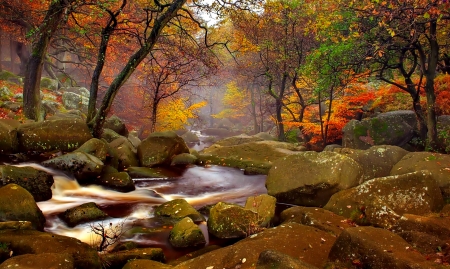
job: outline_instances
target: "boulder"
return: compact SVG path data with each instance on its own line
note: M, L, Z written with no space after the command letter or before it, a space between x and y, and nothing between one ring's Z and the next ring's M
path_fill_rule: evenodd
M132 178L164 178L165 176L161 171L156 168L138 167L128 167L127 172L131 177Z
M204 217L184 199L174 199L174 200L166 202L156 207L154 211L154 215L160 217L165 217L180 220L186 217L188 217L194 221L194 222L198 222L205 221Z
M267 219L252 210L243 207L239 205L222 202L219 202L210 209L209 213L209 217L207 221L208 232L218 238L244 238L262 231L268 226Z
M19 147L19 151L24 152L48 152L58 150L67 152L68 151L73 151L92 138L92 136L88 127L84 121L75 119L58 119L56 120L51 120L40 122L29 123L20 125L18 129Z
M0 222L0 230L14 229L21 230L29 230L33 229L33 224L29 221L3 221L5 222Z
M333 194L339 191L351 188L358 185L362 181L363 172L359 164L352 159L344 155L332 152L302 152L297 154L288 156L274 161L267 177L266 186L269 195L274 196L278 202L297 205L321 207L325 205Z
M211 251L200 256L181 263L174 267L174 269L196 268L236 268L247 269L254 268L257 263L260 253L269 249L275 251L294 257L319 268L324 268L330 250L336 238L328 233L315 228L295 223L281 225L274 228L267 229L257 234L252 235L230 246Z
M184 166L188 165L195 164L197 160L197 157L189 153L182 153L177 155L172 159L171 166Z
M85 121L86 117L86 115L82 112L78 110L69 110L64 112L58 111L57 111L52 115L48 117L47 116L47 120L59 120L63 119L67 120L70 119L74 119L78 120Z
M450 240L450 227L449 225L450 221L450 217L448 216L443 217L439 216L422 216L411 214L404 214L398 221L393 228L393 232L399 233L408 231L412 231L424 233L438 238L446 241Z
M110 269L122 269L129 260L138 259L143 259L152 260L160 262L163 262L165 259L162 249L158 248L140 248L136 249L128 250L124 251L120 251L112 253L107 253L102 255L102 259L105 263L109 264L107 268Z
M101 173L104 165L102 161L96 157L92 155L82 152L71 152L58 157L42 162L43 166L54 168L68 172L74 175L77 180L81 183L92 183Z
M0 119L0 154L10 154L18 152L19 142L18 144L17 126L19 125L18 121L16 124L14 120L12 120Z
M442 115L438 117L437 122L438 145L442 150L448 154L449 152L450 154L450 115Z
M267 250L260 253L256 266L256 269L274 269L272 268L281 269L320 269L317 267L309 264L290 256L283 253L271 250Z
M173 247L193 247L206 244L206 240L199 226L194 223L193 220L188 217L185 217L180 221L175 224L170 232L169 237L169 241Z
M141 166L147 167L151 167L161 165L170 165L171 162L174 156L183 153L189 153L189 149L183 139L176 134L175 132L171 131L165 132L156 132L151 134L145 139L141 143L138 148L137 152Z
M441 190L444 200L450 203L450 155L428 152L412 152L407 154L398 162L394 165L391 171L390 175L399 175L421 170L428 170L437 183Z
M84 87L69 87L65 89L65 92L72 93L86 97L89 97L90 95L90 93L88 89Z
M96 179L95 184L103 186L109 189L110 189L121 192L129 192L135 190L135 186L133 181L131 177L125 172L119 172L115 173L110 173L101 175L101 177Z
M278 140L275 137L266 132L260 132L260 133L253 135L264 140L274 141Z
M138 136L137 131L131 131L130 133L129 131L128 137L127 137L130 142L133 146L133 147L137 149L139 145L141 142L140 138Z
M56 114L61 106L62 105L58 102L53 100L43 100L42 103L42 107L45 112L46 115L52 115Z
M24 188L33 195L33 197L36 202L48 200L52 198L52 192L51 188L54 182L52 175L42 171L37 170L31 167L20 167L5 165L0 165L0 177L2 185L6 185L12 183L14 183Z
M362 121L352 120L343 127L343 134L342 143L344 147L358 149L367 149L375 145L393 145L402 147L408 143L413 137L417 124L416 117L413 111L404 110L402 111L395 111L383 113L376 117L363 119Z
M345 218L325 209L321 208L309 207L296 206L285 210L281 212L280 217L281 224L297 223L305 225L314 227L321 230L329 233L335 236L339 236L342 231L350 227L354 227L354 225Z
M195 143L200 142L200 140L196 134L192 132L188 131L181 135L181 138L187 143Z
M0 242L8 243L13 252L14 255L34 254L37 255L46 253L49 254L69 254L73 260L74 268L85 269L98 269L102 268L98 253L95 249L75 238L31 230L4 230L0 232Z
M83 152L94 156L101 160L104 163L108 154L108 148L107 143L105 143L105 141L95 138L93 138L87 141L77 149L73 152Z
M222 146L233 146L247 143L252 142L263 141L263 139L256 136L250 136L245 134L241 134L241 135L230 137L220 140L215 143L215 145Z
M228 137L235 135L234 132L224 128L210 128L206 129L200 130L201 134L209 136L215 136L223 138Z
M42 212L37 205L32 195L26 190L18 185L14 184L9 184L0 188L0 221L30 221L35 229L43 231L46 220Z
M104 123L103 128L107 128L112 130L122 136L128 136L128 130L122 119L121 119L115 115L112 115L112 116L106 119Z
M112 130L107 128L105 128L102 130L101 139L107 140L106 141L109 143L115 140L122 137L124 137Z
M344 153L343 150L336 150L353 159L360 165L363 170L363 182L375 178L389 176L393 166L403 158L408 152L400 147L387 145L381 145L379 146L373 146L366 150L350 150L351 152Z
M62 214L61 213L61 218L67 223L69 227L73 227L83 223L90 222L98 220L102 220L109 217L107 214L100 209L98 207L94 202L90 202L75 207L67 210Z
M40 254L26 254L13 257L0 264L0 269L16 268L29 269L74 269L75 267L73 258L70 254L66 253L44 253Z
M356 187L346 190L341 191L333 195L324 208L338 214L351 219L359 224L376 226L390 228L397 222L401 215L406 213L422 215L441 210L444 203L439 188L429 172L425 171L416 172L397 176L393 176L378 178L367 181Z
M10 99L12 95L12 93L8 87L4 86L0 88L0 100L4 100L5 101L10 100Z
M396 233L405 240L409 244L419 251L423 255L431 255L436 253L440 249L444 249L447 243L440 238L424 232L416 231L404 231Z
M276 198L266 194L262 194L257 196L248 197L244 206L245 209L249 209L258 214L262 222L258 224L262 227L268 227L272 222L275 216Z
M135 259L128 261L122 269L169 269L173 268L173 266L164 264L160 262L150 260L146 259Z
M67 92L67 91L62 94L62 102L64 107L69 110L74 109L79 110L85 113L88 111L89 98L72 92Z
M338 268L353 268L357 266L360 268L400 269L413 268L423 269L430 268L434 268L433 264L429 262L422 256L418 253L413 251L412 247L399 236L387 230L373 227L355 227L344 230L339 236L333 246L329 254L329 260Z
M120 137L116 139L109 143L109 146L116 151L118 159L118 170L121 171L131 166L139 166L139 161L136 155L136 150L132 144L130 143L126 137Z
M41 89L43 88L48 89L54 91L58 90L58 80L53 79L46 77L41 77L40 83L40 87Z

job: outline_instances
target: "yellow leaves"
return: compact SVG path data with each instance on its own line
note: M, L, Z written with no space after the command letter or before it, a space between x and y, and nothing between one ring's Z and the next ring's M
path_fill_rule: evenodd
M188 120L191 119L197 118L197 114L199 110L203 107L207 105L207 101L202 101L186 107L187 98L178 98L171 100L164 100L159 107L157 115L157 122L156 131L173 130L181 129L188 124Z

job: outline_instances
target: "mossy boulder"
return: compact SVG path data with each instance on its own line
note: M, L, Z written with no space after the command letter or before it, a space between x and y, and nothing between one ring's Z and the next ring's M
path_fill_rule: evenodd
M103 128L107 128L112 130L120 135L125 136L125 137L128 136L128 130L125 124L122 119L115 115L112 115L112 116L106 119L104 124Z
M184 199L175 199L164 203L156 207L154 212L155 216L162 217L166 217L180 220L186 217L190 218L196 222L205 221L204 217Z
M329 261L334 263L335 268L354 268L355 262L362 268L388 268L392 269L415 268L434 268L434 265L417 252L411 251L412 247L399 236L387 230L373 227L355 227L344 230L337 239L332 248L329 255Z
M194 133L189 131L188 131L181 135L181 138L187 143L196 143L200 141L199 137Z
M399 175L421 170L428 170L440 188L444 199L448 203L450 203L450 155L446 154L442 154L429 152L412 152L407 154L398 162L393 166L390 175Z
M94 202L90 202L75 207L67 210L62 214L61 213L61 218L67 223L69 227L73 227L80 224L84 223L98 220L102 220L109 217L107 214L100 209L98 207Z
M71 256L74 264L74 268L85 269L98 269L102 268L98 253L95 249L75 238L31 230L2 230L0 233L0 242L8 243L13 252L14 255L18 255L33 254L37 255L46 253L49 254L67 254Z
M159 262L151 260L145 259L135 259L128 261L122 269L170 269L174 267L170 265L169 265Z
M367 149L375 145L389 145L404 146L413 138L416 128L417 122L416 117L413 111L395 111L383 113L374 118L368 118L361 120L363 121L352 120L343 127L343 146L348 148L363 149Z
M256 269L313 269L320 269L317 267L312 265L290 256L280 252L272 250L267 250L262 252L261 252L258 258L258 261L256 265Z
M101 139L107 140L106 141L109 143L123 136L122 136L114 131L110 129L106 128L105 128L102 130Z
M40 83L40 87L43 88L48 89L54 91L58 90L58 80L53 79L46 77L42 77Z
M33 195L33 197L36 202L48 200L52 198L52 192L51 188L54 182L52 175L42 171L37 170L31 167L21 167L5 165L0 165L0 176L2 185L6 185L12 183L14 183L24 188Z
M250 209L245 208L239 205L222 202L219 202L210 209L209 216L207 223L209 233L219 238L243 238L262 231L267 227L267 219Z
M18 185L14 184L9 184L0 188L0 221L30 221L35 229L43 231L46 220L42 212L37 205L32 195L25 189Z
M193 220L187 217L181 220L175 224L170 232L169 237L169 241L173 247L192 247L206 244L206 240L199 226L194 223Z
M428 171L420 171L396 176L391 176L373 179L365 182L359 186L346 190L341 191L333 195L324 208L337 214L353 220L358 224L367 225L372 225L381 227L390 228L397 222L401 215L407 213L421 215L440 211L444 204L440 190L432 176Z
M96 157L92 155L82 152L71 152L58 157L42 162L43 166L54 168L68 172L74 175L77 180L81 183L92 183L101 173L104 165L102 161Z
M50 269L48 268L57 269L74 269L75 267L73 258L70 254L66 253L43 253L41 254L26 254L13 257L0 264L0 269L14 268L33 269Z
M222 138L229 137L235 135L235 133L227 129L223 128L209 128L201 130L201 134L209 136L214 136Z
M3 221L5 222L0 222L0 230L14 229L19 230L29 230L33 229L33 226L31 222L29 221Z
M12 120L0 119L0 154L10 154L18 152L19 142L17 132L17 128L19 124L19 123Z
M268 227L272 222L275 216L276 198L266 194L260 194L262 195L248 197L244 206L244 208L256 212L261 220L262 221L258 224L262 227Z
M122 269L128 261L136 259L143 259L152 260L160 262L164 262L165 258L164 254L161 248L140 248L136 249L128 250L124 251L120 251L112 253L107 253L102 256L102 260L108 264L109 264L108 269Z
M73 151L92 138L90 131L87 125L84 121L75 119L58 119L56 120L51 120L39 122L23 124L18 127L19 149L22 152L48 152L58 150L67 152L69 151Z
M95 138L91 138L93 139L88 140L77 149L73 152L84 152L91 155L95 156L103 162L105 162L106 158L108 154L108 146L106 142L105 144L105 141Z
M269 195L274 196L278 202L287 203L297 205L321 207L325 205L333 194L339 191L351 188L358 185L362 181L363 171L359 164L352 159L344 155L332 152L301 152L274 161L267 177L266 186Z
M126 137L120 137L116 139L109 143L109 146L115 150L117 154L118 160L118 170L121 171L131 166L139 166L139 161L136 155L136 150L134 147Z
M141 166L147 167L151 167L161 165L170 165L171 162L174 156L183 153L189 153L189 149L183 139L174 132L172 131L165 132L156 132L151 134L145 139L141 143L138 147L137 152Z
M115 173L110 173L101 175L101 177L95 180L94 183L116 191L123 192L129 192L135 190L135 186L133 181L131 177L125 172L119 172Z
M71 92L67 92L67 91L62 94L62 102L64 107L69 110L74 109L76 109L81 111L85 113L88 111L89 97L88 97L78 94Z
M182 153L177 155L172 159L171 166L184 166L194 164L197 162L197 157L189 153Z
M132 178L162 178L166 176L160 170L156 168L138 167L128 167L127 172Z
M250 136L245 134L241 134L241 135L225 138L216 142L215 145L222 146L231 146L243 144L251 142L263 141L263 139L256 136Z

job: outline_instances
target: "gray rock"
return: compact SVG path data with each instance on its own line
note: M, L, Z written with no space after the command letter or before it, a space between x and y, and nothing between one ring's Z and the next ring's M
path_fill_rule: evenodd
M105 120L105 122L103 128L107 128L112 130L120 135L125 136L125 137L128 136L128 130L125 124L122 119L121 119L115 115L113 115Z
M127 168L133 166L139 166L139 161L136 154L136 150L126 137L120 137L116 139L109 143L109 146L116 151L118 159L118 171L122 171Z
M57 80L46 77L42 77L40 83L40 87L43 88L45 88L54 91L58 90L58 82Z
M108 145L102 140L95 138L93 138L87 141L77 149L73 152L83 152L94 156L101 160L104 163L108 154Z
M177 155L172 159L171 166L184 166L188 165L195 164L197 160L197 157L191 154L187 153L182 153Z
M88 109L89 98L72 92L64 92L62 96L62 98L63 106L67 109L74 109L79 110L85 113L89 110Z

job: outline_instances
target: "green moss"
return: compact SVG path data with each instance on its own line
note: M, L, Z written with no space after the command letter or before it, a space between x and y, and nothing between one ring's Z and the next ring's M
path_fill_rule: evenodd
M367 127L360 125L356 125L353 130L354 130L354 133L355 137L365 136L367 135L367 131L368 131Z

